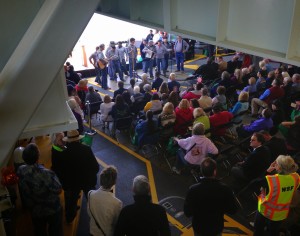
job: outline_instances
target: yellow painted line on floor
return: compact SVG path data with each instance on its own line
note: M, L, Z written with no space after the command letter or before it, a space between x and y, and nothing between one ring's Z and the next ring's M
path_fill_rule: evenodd
M241 230L245 233L247 234L245 235L253 235L253 232L249 229L243 225L226 215L224 215L224 219L228 222L225 222L225 226L231 227L233 226L240 229Z
M100 88L102 88L99 84L93 81L93 78L89 78L88 80L89 82L88 83ZM106 94L99 92L98 92L100 95L105 96ZM110 89L111 90L107 90L107 91L114 92L114 90Z
M195 58L184 62L185 63L189 63L202 59L208 57L206 55L200 54L195 54Z
M102 161L100 158L96 157L96 159L99 165L100 164L102 167L107 168L109 165Z
M185 68L196 70L198 69L199 65L184 65L184 69Z

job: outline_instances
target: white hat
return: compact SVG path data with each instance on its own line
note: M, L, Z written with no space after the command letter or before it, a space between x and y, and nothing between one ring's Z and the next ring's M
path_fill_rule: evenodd
M78 134L80 133L76 130L71 130L67 132L67 136L63 138L63 141L68 142L72 142L77 141L83 138L85 136Z

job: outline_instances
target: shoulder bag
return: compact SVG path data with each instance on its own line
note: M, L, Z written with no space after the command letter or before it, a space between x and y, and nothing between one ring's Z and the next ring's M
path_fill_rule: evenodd
M100 229L104 236L106 236L106 235L103 230L102 228L95 218L92 212L90 205L90 198L91 190L88 194L88 197L89 209L93 219L94 219L95 222L97 227L99 228L97 229Z

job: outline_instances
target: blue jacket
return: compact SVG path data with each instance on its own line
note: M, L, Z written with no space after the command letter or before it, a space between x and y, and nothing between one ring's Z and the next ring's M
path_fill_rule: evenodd
M146 120L142 120L144 121L139 121L135 129L135 132L137 136L137 145L140 146L144 145L145 144L154 144L158 141L159 135L159 133L157 132L153 134L149 134L148 131L148 121ZM155 129L159 128L158 127L158 123L157 120L153 120L155 124Z
M262 117L262 118L256 120L250 124L243 127L244 129L245 130L252 133L257 132L263 130L268 130L272 128L273 126L273 122L271 118L266 118Z

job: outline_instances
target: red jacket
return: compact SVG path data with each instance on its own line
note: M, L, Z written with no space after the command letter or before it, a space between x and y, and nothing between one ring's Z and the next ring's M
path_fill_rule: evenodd
M189 100L190 102L190 100L196 98L194 99L198 99L202 96L200 95L198 95L190 91L191 92L188 92L181 98Z
M188 127L191 123L193 119L193 109L191 108L185 109L181 109L178 107L175 109L176 119L174 128L175 134L183 135L186 134L187 130Z
M284 96L284 89L278 86L274 86L270 88L269 87L270 93L270 95L263 101L265 102L269 105L274 100L280 98Z
M214 128L227 123L231 121L233 117L233 114L227 111L224 111L220 112L210 116L209 118L211 127L213 127ZM222 129L219 129L213 132L214 135L218 135L223 136L225 133L226 132L226 128Z

